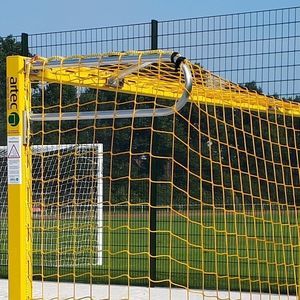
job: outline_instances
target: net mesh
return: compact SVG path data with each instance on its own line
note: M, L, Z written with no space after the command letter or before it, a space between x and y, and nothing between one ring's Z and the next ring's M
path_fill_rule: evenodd
M48 261L49 268L34 269L34 277L40 279L43 285L47 279L63 281L107 284L103 294L94 294L92 286L86 292L85 297L109 297L114 284L124 284L128 289L130 299L130 286L144 285L149 287L149 295L152 286L180 287L187 291L186 297L196 296L237 299L244 299L243 293L284 295L292 299L297 293L299 285L299 220L298 211L300 195L299 152L300 139L299 104L266 96L215 76L199 65L184 61L180 67L165 59L167 52L137 52L133 53L113 53L96 56L46 59L34 58L28 65L27 75L32 85L32 118L30 138L33 144L103 144L103 229L101 236L103 243L103 264L94 264L94 230L87 243L82 241L80 233L95 226L88 216L93 215L95 202L93 159L80 170L69 168L72 160L81 160L77 148L36 156L42 168L41 174L33 175L33 188L39 191L33 199L34 206L42 209L38 222L33 222L33 230L42 233L51 247L34 248L38 259ZM186 89L183 64L191 70L193 86L188 102L182 108L177 105ZM84 187L74 183L75 172L86 179ZM87 266L81 259L82 253L92 253ZM172 110L170 114L157 118L160 109ZM141 110L153 111L150 115L140 117ZM76 298L76 284L68 296ZM37 297L48 299L42 291ZM76 201L73 196L75 192L81 196ZM60 297L58 291L50 296ZM81 206L81 198L88 206ZM63 173L62 166L66 163L67 167Z

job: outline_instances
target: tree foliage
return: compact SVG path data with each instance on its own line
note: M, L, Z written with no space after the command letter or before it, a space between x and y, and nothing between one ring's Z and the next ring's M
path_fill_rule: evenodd
M244 88L245 87L250 91L254 92L254 91L258 93L258 94L262 94L263 92L262 88L258 86L256 82L254 81L250 81L252 82L248 82L244 84Z
M9 36L5 38L0 37L0 94L1 104L0 109L3 109L3 101L5 100L6 90L6 57L12 55L20 55L21 53L21 43L17 42L12 36ZM6 107L5 104L4 107Z

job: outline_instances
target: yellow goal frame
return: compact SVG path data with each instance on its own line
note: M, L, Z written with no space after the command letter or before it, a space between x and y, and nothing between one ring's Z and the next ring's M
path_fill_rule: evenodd
M27 300L32 298L32 255L31 212L30 161L30 148L26 138L28 128L27 125L26 111L29 111L30 101L29 93L26 92L25 73L25 68L26 58L18 56L12 56L7 58L7 112L8 166L8 246L9 260L8 267L9 289L9 299L14 300Z

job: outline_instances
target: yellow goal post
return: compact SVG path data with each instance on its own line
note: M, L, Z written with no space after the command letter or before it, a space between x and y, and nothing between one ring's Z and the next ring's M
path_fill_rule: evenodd
M222 299L236 292L243 298L243 293L276 294L293 298L299 290L299 184L300 104L291 101L279 99L252 91L213 74L177 53L161 51L134 51L81 56L44 58L12 56L7 58L7 130L8 208L9 300L37 299L94 297L94 284L107 283L105 296L109 295L114 283L121 283L128 287L128 299L131 285L145 285L150 289L155 285L183 288L187 298L194 294ZM57 282L57 290L50 295L44 294L48 280ZM32 153L35 145L56 145L54 150ZM72 282L72 291L67 296L59 286L62 281ZM75 289L78 282L85 282L91 286L83 295ZM99 172L99 149L92 146L103 142L100 155L103 160L103 171ZM43 288L35 290L32 278L37 279ZM96 247L100 231L103 247ZM100 190L102 194L100 203L96 200ZM34 207L38 207L39 215L34 215ZM96 263L101 255L101 264ZM83 148L79 145L93 145Z

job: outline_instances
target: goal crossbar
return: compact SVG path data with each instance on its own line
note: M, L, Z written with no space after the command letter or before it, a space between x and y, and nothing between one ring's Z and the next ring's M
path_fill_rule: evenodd
M129 110L104 111L55 114L57 113L31 114L31 119L37 121L44 120L53 121L65 119L69 120L75 117L82 119L103 119L137 117L162 116L169 115L181 109L188 100L193 102L214 105L224 107L240 108L264 112L300 116L300 110L298 105L290 101L285 101L251 91L237 84L228 81L205 70L201 67L186 60L181 65L183 76L178 77L174 71L174 64L181 56L177 55L170 61L171 53L157 52L150 51L149 53L145 52L114 53L91 57L81 57L67 59L56 57L47 59L40 57L31 58L29 74L32 81L49 82L86 87L106 91L115 91L137 95L156 97L177 102L173 106L165 108L158 108L150 110L143 109ZM159 68L160 77L159 83L154 75ZM192 83L192 74L195 78Z
M135 76L143 77L141 70L148 68L153 67L157 64L159 59L163 62L169 63L170 55L151 55L140 58L137 57L135 61L125 56L123 61L117 60L112 57L102 57L97 60L93 59L83 59L78 62L79 66L84 69L79 72L85 76L90 76L90 72L99 72L95 76L101 77L101 68L104 67L103 82L94 82L94 84L84 83L84 85L90 88L115 89L119 89L123 92L128 92L132 93L133 88L131 83L130 89L127 89L124 79L132 81ZM181 96L179 96L178 87L170 81L171 87L167 96L170 99L170 92L177 100L173 106L164 108L142 109L96 111L78 112L45 113L41 114L31 113L29 118L33 121L39 121L44 120L48 121L67 120L72 120L74 119L83 120L123 118L130 118L134 117L138 118L153 117L151 116L161 117L170 115L177 111L181 110L188 101L192 88L192 75L189 67L184 63L181 64L185 83ZM43 71L41 65L33 66L30 75L34 80L53 80L53 74L58 71L61 78L63 72L67 72L69 77L61 80L66 84L74 84L75 78L71 78L72 71L71 69L74 65L73 58L71 61L67 60L63 62L63 66L56 61L50 61L46 69L51 71L44 70L50 77L40 77L39 72ZM161 93L160 89L155 90L155 83L152 83L153 79L145 77L144 88L134 91L146 95L151 96L161 94L160 96L166 97L165 92ZM106 68L114 63L121 68L110 73ZM180 55L175 55L173 59L174 63L180 58ZM79 80L85 82L82 76ZM133 64L128 67L131 62ZM148 86L146 89L145 84Z

